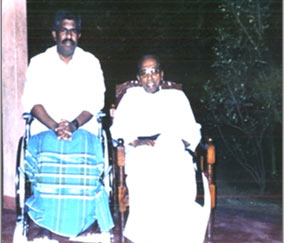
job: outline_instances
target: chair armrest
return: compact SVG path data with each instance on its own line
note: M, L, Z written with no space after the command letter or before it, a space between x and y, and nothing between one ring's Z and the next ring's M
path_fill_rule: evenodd
M124 143L123 139L118 139L117 142L117 164L119 167L123 167L125 164L125 150Z

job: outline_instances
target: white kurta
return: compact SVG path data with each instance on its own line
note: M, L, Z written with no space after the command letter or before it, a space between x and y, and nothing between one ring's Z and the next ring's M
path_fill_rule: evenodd
M111 128L111 132L114 139L123 138L127 149L125 170L127 175L127 184L129 192L130 207L130 211L125 228L124 235L135 243L140 242L146 243L153 242L189 242L192 237L189 226L189 220L192 216L194 208L191 205L195 204L196 190L196 185L195 172L191 156L184 149L184 145L181 140L182 138L191 144L190 148L194 151L200 140L200 126L195 120L188 100L183 92L178 90L161 90L153 94L145 92L142 87L135 87L128 90L121 101L115 113L113 124ZM154 147L148 146L139 146L135 148L126 145L139 136L151 136L158 133L162 134L158 138Z
M29 66L27 70L23 101L24 108L26 112L30 112L33 106L37 104L42 104L50 116L58 122L62 119L71 121L77 117L83 110L88 111L95 116L104 107L104 99L105 87L103 74L99 60L92 54L78 47L76 47L73 57L67 65L60 59L55 45L44 52L37 55L31 59ZM93 133L97 133L97 122L95 117L81 127ZM35 134L48 129L48 128L35 119L31 128L31 133Z

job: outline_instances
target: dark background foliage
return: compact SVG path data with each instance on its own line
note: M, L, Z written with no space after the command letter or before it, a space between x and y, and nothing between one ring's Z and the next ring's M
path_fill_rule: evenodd
M215 91L220 84L216 70L212 66L217 60L213 47L217 45L218 37L217 27L221 26L226 33L236 33L239 27L230 20L226 20L219 7L223 0L127 0L114 1L108 0L27 0L28 28L28 50L29 58L43 51L48 47L54 45L51 35L51 28L56 10L67 8L77 11L81 14L83 21L82 37L79 44L84 49L96 55L101 62L104 73L107 90L106 97L106 111L114 100L114 93L115 85L128 80L136 79L136 63L141 55L152 53L159 55L165 70L165 79L175 81L183 84L183 88L191 103L197 120L209 135L218 136L214 131L210 131L208 115L208 108L205 104L200 102L204 86L208 80L216 84ZM269 25L264 34L265 45L268 49L266 60L270 66L281 66L282 62L282 0L257 0L263 3L269 3L269 16L267 20ZM262 93L256 87L251 94L256 95ZM247 51L242 49L243 54L235 53L237 55L244 55L244 63ZM219 160L226 160L224 153L219 158ZM225 134L232 134L232 130L228 131L223 130ZM244 5L252 1L240 1ZM219 144L219 151L223 145ZM233 43L233 39L227 41ZM220 109L220 113L225 111Z
M54 44L50 32L55 12L60 9L69 8L77 11L81 14L83 21L82 37L79 44L83 48L95 54L101 61L107 88L107 105L113 101L115 84L121 83L127 80L136 79L136 64L139 57L144 54L153 53L160 55L166 74L166 79L182 83L185 91L189 97L197 117L202 116L202 107L199 102L200 89L205 81L212 78L213 73L211 68L214 58L212 47L215 41L216 33L214 29L218 22L222 19L218 11L218 1L195 0L191 1L181 0L171 1L167 0L163 1L149 0L116 1L106 0L101 1L87 0L27 0L28 28L28 50L29 58L46 49ZM271 59L277 62L281 62L281 0L274 1L272 21L274 22L271 31L267 37L272 47ZM229 29L235 26L228 26Z
M196 81L196 76L209 76L213 55L211 48L215 40L215 33L214 28L220 19L218 11L218 1L184 1L180 0L172 1L147 1L143 0L121 1L113 1L107 0L101 1L51 0L27 0L28 22L28 45L29 57L33 56L54 44L50 32L55 12L59 9L70 8L79 12L83 19L83 29L80 44L83 48L93 53L101 60L108 86L134 78L136 73L136 63L138 58L145 53L155 53L160 55L165 67L168 79L183 83L186 90L198 85L200 77ZM273 16L275 23L269 37L273 51L273 60L280 61L282 53L275 48L281 48L281 11L281 1L275 1L275 6ZM232 25L227 28L234 28Z

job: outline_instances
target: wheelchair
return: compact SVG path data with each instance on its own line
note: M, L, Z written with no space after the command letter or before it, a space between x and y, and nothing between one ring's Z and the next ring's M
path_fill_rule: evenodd
M184 140L185 150L188 151L193 158L194 163L196 163L197 171L196 175L198 186L196 201L198 202L204 200L204 192L206 188L202 189L200 184L202 184L202 175L203 173L209 182L205 184L203 180L204 187L208 184L210 196L210 213L205 240L209 242L212 238L214 219L214 211L216 204L216 199L215 170L214 166L215 164L215 146L211 137L202 137L202 139L195 151L191 151L188 145ZM128 190L126 183L125 164L125 148L123 139L118 139L117 141L113 141L113 151L112 155L113 159L114 170L116 174L117 182L116 181L117 187L116 189L117 193L117 198L119 210L119 218L120 242L124 243L126 241L123 235L124 228L125 226L130 208ZM111 106L110 113L112 120L115 116L115 110L122 98L129 88L141 86L140 82L136 80L132 80L123 83L116 86L116 103ZM161 89L175 89L182 90L182 85L171 81L161 81Z
M30 138L31 137L30 130L33 119L34 119L30 113L25 113L21 116L25 121L25 130L24 135L20 138L18 146L17 156L16 175L15 179L16 199L16 213L17 217L16 222L16 226L14 231L13 240L14 243L30 242L32 241L28 241L29 221L27 210L27 206L25 204L26 200L31 193L31 186L27 175L25 171L25 154L27 150L27 145ZM109 203L111 206L113 199L113 190L114 186L113 181L112 165L110 162L109 158L108 141L106 132L103 128L103 117L107 116L104 112L99 112L96 117L98 124L98 136L102 145L103 149L103 153L105 162L104 171L100 179L109 196ZM97 242L108 243L113 242L114 236L114 231L110 229L110 232L101 234L97 234L97 238L88 240L86 237L82 238L78 237L72 240L71 238L68 240L79 242ZM49 242L58 242L58 241L50 239ZM110 207L111 213L114 209Z

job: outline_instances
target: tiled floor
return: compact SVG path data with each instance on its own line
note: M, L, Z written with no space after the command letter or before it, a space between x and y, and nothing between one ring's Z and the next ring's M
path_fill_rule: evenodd
M228 207L221 206L216 208L214 214L214 220L213 235L211 241L207 240L206 242L223 243L278 243L282 242L282 215L271 214L266 210L262 212L256 212L255 210L243 209L235 209ZM16 216L14 211L5 209L2 212L2 243L11 243L12 242ZM113 242L116 243L120 243L117 234ZM70 242L61 238L60 242L65 243Z

